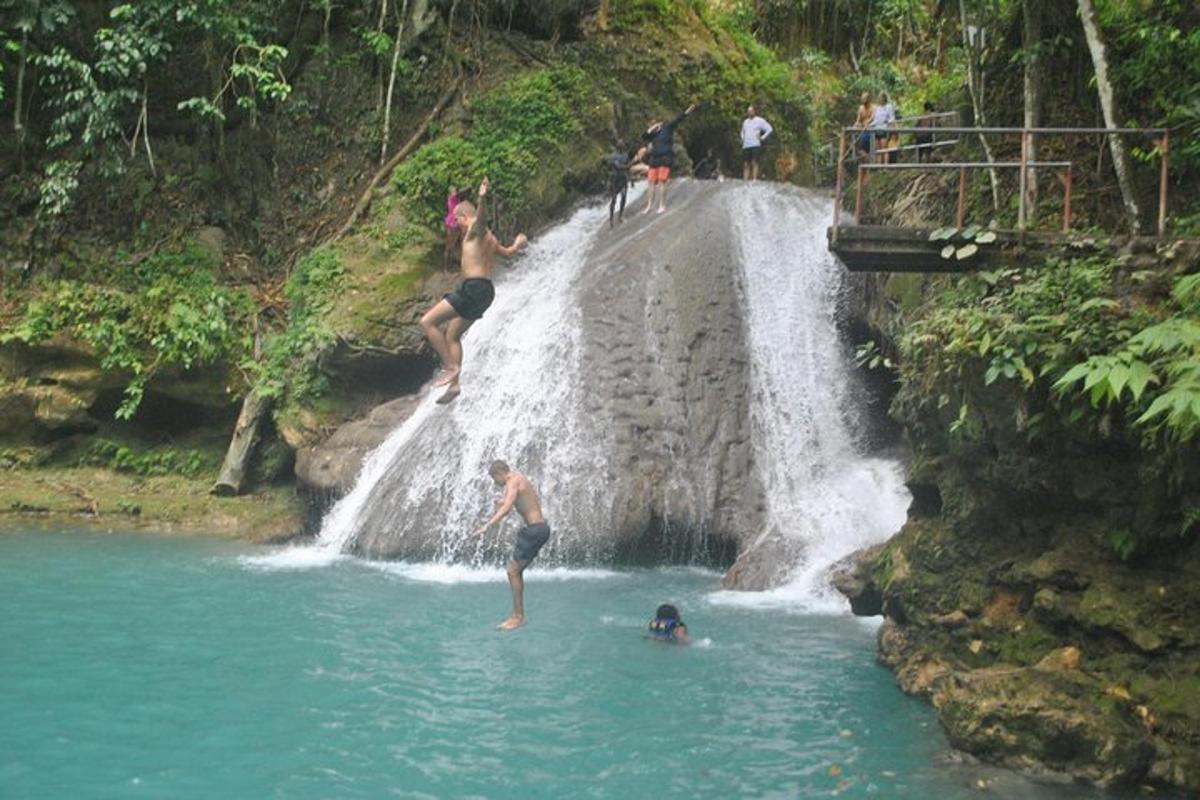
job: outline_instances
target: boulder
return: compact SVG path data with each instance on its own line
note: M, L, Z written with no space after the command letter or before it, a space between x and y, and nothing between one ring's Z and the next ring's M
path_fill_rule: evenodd
M852 612L859 616L876 616L882 614L883 606L883 596L874 579L874 573L880 556L887 545L883 543L854 552L833 566L831 574L831 582L834 588L849 599Z
M1102 785L1135 783L1145 778L1155 750L1146 731L1130 713L1094 702L1103 689L1096 681L1077 671L998 667L957 673L937 686L932 697L951 745L991 761L1018 768L1046 768L1069 773Z
M296 452L296 475L300 485L307 490L341 496L351 489L360 470L365 456L381 444L393 430L412 414L420 400L418 395L408 395L375 407L364 417L342 425L326 441L314 446L302 446Z

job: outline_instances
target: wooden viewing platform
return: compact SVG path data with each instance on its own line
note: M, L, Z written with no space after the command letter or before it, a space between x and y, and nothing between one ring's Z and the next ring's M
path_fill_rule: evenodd
M846 138L862 132L852 128L843 129L839 146L832 226L828 230L829 249L852 271L955 272L991 268L1002 265L1016 266L1041 252L1047 254L1067 246L1093 250L1131 249L1150 253L1165 234L1167 213L1168 130L1164 129L1088 128L934 128L889 128L892 133L975 135L990 134L1021 135L1020 161L989 162L969 161L949 162L877 163L861 162L857 164L853 225L842 224L845 182ZM1070 134L1130 134L1158 136L1154 143L1160 160L1157 236L1085 236L1071 234L1072 164L1064 161L1040 162L1028 158L1035 136ZM954 228L945 229L921 228L862 224L863 198L869 172L894 170L954 170L958 172L958 194ZM977 226L964 237L966 172L985 169L1019 170L1018 230L981 231ZM1027 231L1026 190L1028 171L1036 169L1060 171L1064 192L1061 232ZM922 145L888 149L892 153L921 148Z
M1081 252L1100 252L1115 253L1125 250L1141 253L1153 253L1161 240L1154 236L1137 236L1095 237L1079 233L995 231L996 241L978 248L978 252L966 262L940 256L942 249L948 245L947 241L930 241L933 228L907 228L873 225L841 226L837 243L830 242L830 248L850 272L958 272L1021 266L1033 258L1059 253L1065 248L1076 248ZM832 238L832 228L827 234Z

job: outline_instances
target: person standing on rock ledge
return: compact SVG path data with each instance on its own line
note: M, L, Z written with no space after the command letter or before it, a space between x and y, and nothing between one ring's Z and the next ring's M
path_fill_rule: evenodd
M742 124L741 131L743 162L743 180L758 181L760 160L763 145L767 139L773 132L773 127L763 118L758 115L754 106L750 105L747 109L747 115Z
M648 174L649 188L647 192L647 205L642 213L649 214L653 209L656 191L658 196L658 206L657 213L664 213L666 209L666 190L674 160L674 133L677 126L694 111L696 105L692 104L677 117L668 122L654 121L642 136L642 140L649 144L648 164L650 168Z
M474 322L481 318L494 299L494 288L490 278L494 256L498 253L506 257L512 257L527 244L528 238L522 232L508 247L502 246L487 226L485 201L490 184L486 176L478 189L478 208L469 201L460 201L453 210L463 234L461 265L463 280L453 292L448 293L422 317L419 324L442 363L442 373L435 382L435 386L447 386L445 393L436 402L446 404L457 398L461 390L460 381L463 353L461 338Z
M504 488L504 494L495 512L485 525L475 531L474 536L482 536L494 525L500 522L515 507L525 523L519 532L507 568L507 575L512 592L513 614L498 625L500 630L512 630L522 626L525 618L523 600L523 572L549 539L550 529L542 514L538 495L535 488L526 476L510 468L505 462L497 460L490 465L488 472L495 483Z

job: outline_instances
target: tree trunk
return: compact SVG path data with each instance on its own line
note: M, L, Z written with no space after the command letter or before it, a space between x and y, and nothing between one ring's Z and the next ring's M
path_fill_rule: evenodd
M22 115L24 87L27 63L28 39L28 29L22 28L21 53L19 62L14 103L14 119L13 126L17 139L18 147L22 147L25 137L25 130L21 115Z
M390 75L385 100L380 162L382 164L386 162L387 148L390 136L390 118L399 58L401 53L404 28L408 7L408 0L403 0L398 23L392 58Z
M1105 45L1099 30L1091 0L1077 0L1079 13L1094 66L1097 88L1106 127L1113 128L1119 127L1112 85L1109 79ZM1113 163L1131 231L1136 234L1140 232L1141 222L1129 161L1124 145L1119 135L1113 134L1108 136Z
M332 238L337 239L347 234L368 207L377 187L416 146L424 136L430 124L453 99L460 89L461 77L442 97L403 147L384 164L375 174L353 209L348 219Z
M984 85L981 67L977 62L977 49L970 39L964 0L959 0L959 5L963 42L967 52L968 86L972 104L975 127L986 127L987 123L984 108ZM1000 191L997 173L994 168L989 168L988 172L991 188L994 213L999 213L1000 201ZM978 137L988 163L992 164L995 160L989 143L985 135L980 133Z
M218 478L210 490L210 494L221 496L234 496L241 493L243 486L247 464L257 438L259 427L272 405L271 399L259 395L257 391L252 390L246 396Z
M1041 50L1043 3L1039 0L1023 0L1024 98L1024 119L1023 124L1025 128L1036 128L1041 126L1042 89L1044 60ZM1027 174L1026 197L1026 208L1027 220L1031 226L1035 223L1037 214L1038 186L1036 169L1030 169ZM1030 162L1037 162L1037 138L1031 135L1027 155Z

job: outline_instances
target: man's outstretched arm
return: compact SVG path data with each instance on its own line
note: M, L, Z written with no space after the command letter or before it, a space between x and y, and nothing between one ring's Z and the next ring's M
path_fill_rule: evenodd
M490 181L486 176L481 183L478 192L476 214L474 219L470 227L466 233L466 238L474 239L483 237L486 233L487 229L486 196L490 187Z
M489 520L485 524L475 531L474 535L480 536L487 532L487 530L500 521L511 511L517 499L518 491L515 483L511 483L506 488L505 494L495 512Z
M512 257L527 245L528 239L526 235L522 233L517 235L512 243L507 247L497 244L497 252L504 257Z

